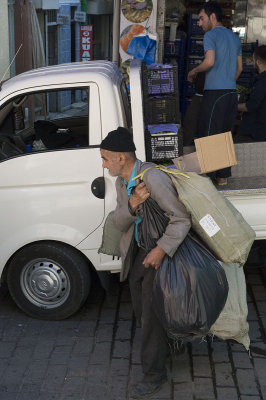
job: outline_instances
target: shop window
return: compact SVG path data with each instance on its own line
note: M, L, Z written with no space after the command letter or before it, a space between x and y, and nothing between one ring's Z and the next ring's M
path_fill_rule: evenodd
M50 23L56 23L57 21L57 10L47 10L47 22Z

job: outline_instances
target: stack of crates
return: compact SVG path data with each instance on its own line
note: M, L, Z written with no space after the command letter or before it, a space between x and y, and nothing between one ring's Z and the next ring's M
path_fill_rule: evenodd
M176 63L178 67L178 86L180 92L182 90L182 86L184 74L184 60L186 44L186 40L185 38L179 39L174 40L176 41L165 40L164 47L164 63Z
M145 135L146 161L153 161L171 159L181 155L182 143L181 132L175 132L176 129L171 130L167 129L171 125L176 128L180 122L178 83L177 65L153 64L149 66L142 64L142 71L143 101L144 107ZM156 132L157 133L151 134L151 130Z
M186 110L190 103L192 97L195 93L194 87L187 80L187 76L188 72L202 62L204 58L204 54L203 39L204 32L201 27L198 26L198 18L197 14L189 13L188 18L187 44L186 51L185 74L182 89L180 101L180 105L182 120L183 121Z
M251 88L254 82L255 77L256 75L256 71L254 67L253 58L253 54L255 49L258 45L258 41L254 42L248 43L242 43L242 53L243 69L237 81L237 85L242 86L246 88Z

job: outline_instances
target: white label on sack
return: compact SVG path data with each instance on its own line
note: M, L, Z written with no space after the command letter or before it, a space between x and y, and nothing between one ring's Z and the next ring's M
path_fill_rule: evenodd
M199 222L201 226L208 235L210 237L214 236L220 229L220 228L210 214L206 214Z

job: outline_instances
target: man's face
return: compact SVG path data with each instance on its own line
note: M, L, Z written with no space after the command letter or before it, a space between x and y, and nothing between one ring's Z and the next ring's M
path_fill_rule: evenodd
M199 18L199 26L201 26L204 32L206 32L212 29L212 25L211 20L205 12L204 10L201 10L198 16Z
M121 176L122 170L122 166L120 162L121 160L120 155L121 157L121 153L109 151L108 150L100 149L101 156L102 160L102 164L103 168L106 168L111 176Z

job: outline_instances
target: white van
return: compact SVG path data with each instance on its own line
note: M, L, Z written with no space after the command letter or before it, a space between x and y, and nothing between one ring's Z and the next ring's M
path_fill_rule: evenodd
M104 175L99 149L102 138L111 130L130 124L130 110L124 82L116 66L108 62L66 64L48 67L23 73L2 84L0 92L0 213L1 217L0 240L0 272L2 280L7 279L9 289L12 296L19 307L31 316L53 319L65 318L75 312L87 297L90 286L90 265L99 270L118 271L120 267L120 260L98 253L102 237L102 228L105 217L115 206L114 179Z
M87 297L90 287L90 269L94 267L98 271L118 272L121 266L119 258L97 253L102 240L104 219L115 206L115 180L102 170L99 145L108 132L120 126L131 127L131 110L132 114L133 135L139 159L145 160L145 151L140 62L136 61L131 64L131 108L129 103L124 82L116 66L106 60L51 66L23 73L1 84L0 94L0 273L2 282L7 281L10 293L19 307L30 316L47 319L63 319L76 312ZM266 190L254 193L242 191L225 193L256 231L259 239L266 239ZM252 201L255 195L256 209Z

